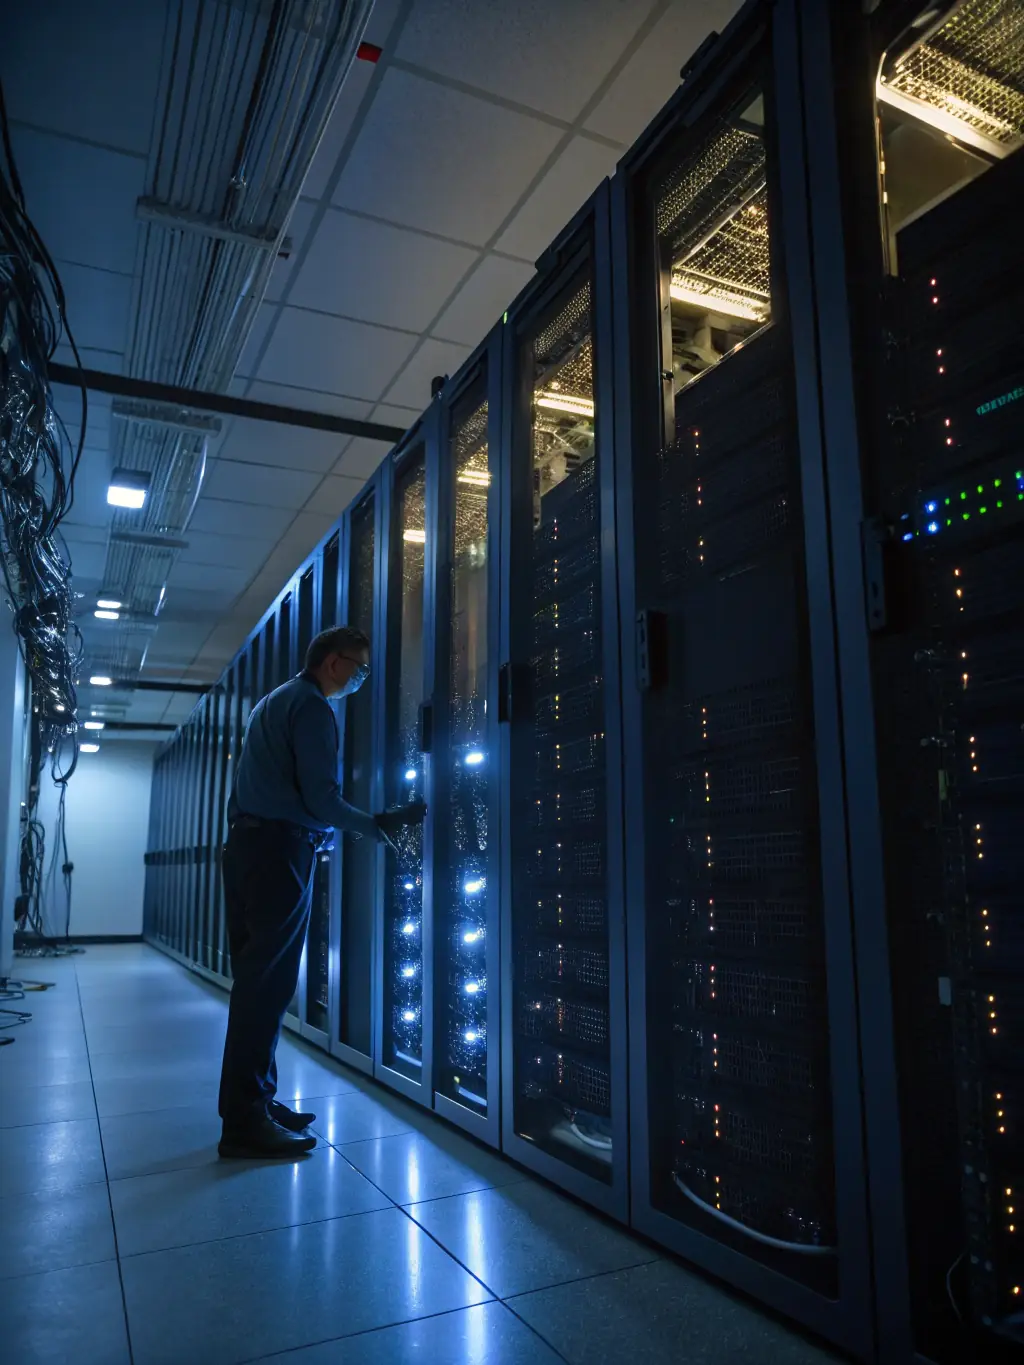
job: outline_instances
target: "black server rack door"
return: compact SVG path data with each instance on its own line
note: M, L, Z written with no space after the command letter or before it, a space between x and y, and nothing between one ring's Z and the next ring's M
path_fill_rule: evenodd
M340 538L336 534L328 543L323 552L323 562L318 631L329 629L340 623L338 617L338 603L340 563Z
M609 1019L606 766L602 661L601 516L595 424L595 324L592 268L589 258L517 339L517 396L521 427L513 449L512 536L514 569L510 585L511 659L503 681L502 710L511 720L510 829L512 997L512 1121L515 1134L556 1159L606 1184L612 1181L611 1045Z
M676 141L647 173L636 204L638 261L649 303L634 382L648 402L634 435L632 480L637 664L641 717L646 1000L645 1049L649 1186L654 1209L828 1296L839 1292L823 911L793 353L780 277L770 146L763 94L749 85L725 109Z
M442 572L438 592L446 595L447 641L439 642L446 668L437 694L447 697L447 712L435 725L437 763L448 764L435 789L446 793L447 807L435 824L445 845L437 850L437 866L444 880L434 895L435 939L438 967L435 977L435 1090L477 1114L486 1114L488 1099L488 970L488 912L496 831L490 825L496 769L489 739L488 678L494 663L488 652L490 621L488 598L492 468L488 438L489 411L486 369L452 410L448 460L450 474L449 559Z
M216 966L214 939L213 887L212 876L214 849L214 824L217 800L217 781L219 774L219 750L222 697L221 687L217 686L211 690L206 700L204 753L205 766L202 796L201 853L201 892L202 926L200 962L210 970Z
M342 869L339 986L338 1041L367 1057L373 1056L373 940L377 849L369 840L347 840L342 849ZM381 657L379 647L372 641L375 608L376 496L371 493L350 513L347 624L362 631L370 638L376 657ZM364 811L372 808L374 745L374 688L371 682L345 700L343 772L344 798Z
M298 597L296 668L301 669L304 665L306 651L314 633L315 583L315 569L312 565L303 574L299 582Z
M276 644L277 650L276 665L273 682L270 690L287 682L296 672L294 643L293 601L290 593L283 597L277 612Z
M881 204L890 279L877 352L869 358L879 418L864 468L885 586L884 615L876 618L872 654L913 1313L918 1349L937 1360L995 1359L999 1338L1008 1349L1024 1347L1024 1252L1018 1204L1024 1185L1024 918L1020 909L1024 871L1024 632L1024 352L1020 341L1024 290L1015 207L1024 201L1024 7L1012 0L970 0L923 36L910 30L886 52L877 89ZM965 1346L965 1331L997 1336Z
M224 684L224 694L219 731L218 770L216 802L212 834L212 903L213 925L211 936L215 956L214 969L222 975L226 970L224 902L222 862L224 844L227 837L227 812L233 768L234 746L234 721L241 675L245 665L244 653L227 672Z
M425 756L421 738L421 708L423 704L426 525L426 456L422 446L395 475L392 544L388 579L389 607L389 635L387 649L385 768L384 790L387 806L423 798ZM423 970L423 826L410 824L393 839L398 852L386 851L383 938L383 1065L422 1085L424 1021Z
M254 681L253 706L277 686L277 629L278 619L276 615L272 615L267 620L260 638L261 669L257 672Z

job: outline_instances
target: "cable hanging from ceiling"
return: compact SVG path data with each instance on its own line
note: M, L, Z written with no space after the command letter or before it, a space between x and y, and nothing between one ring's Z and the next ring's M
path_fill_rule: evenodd
M161 88L145 195L137 204L141 226L135 311L125 359L126 374L147 380L216 392L228 389L285 238L289 219L369 16L373 0L179 0L169 17ZM166 586L204 481L209 430L192 420L179 425L122 405L112 429L112 465L149 474L151 491L141 516L115 512L104 579L128 608L97 665L113 675L130 676L141 668Z

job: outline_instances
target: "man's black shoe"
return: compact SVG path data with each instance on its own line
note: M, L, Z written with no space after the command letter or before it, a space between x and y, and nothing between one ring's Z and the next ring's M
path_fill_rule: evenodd
M218 1147L219 1155L223 1158L251 1159L270 1158L293 1158L314 1148L317 1141L315 1137L289 1131L269 1117L264 1116L238 1129L225 1128Z
M289 1131L295 1133L302 1132L314 1122L317 1114L310 1112L295 1111L282 1103L275 1100L269 1104L269 1112L270 1118Z

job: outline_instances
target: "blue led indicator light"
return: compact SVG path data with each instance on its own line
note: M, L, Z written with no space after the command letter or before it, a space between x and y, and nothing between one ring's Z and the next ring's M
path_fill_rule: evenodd
M906 532L902 537L903 542L908 542L913 540L914 536L913 532Z
M938 505L935 501L931 501L925 504L925 511L930 514L936 512Z
M926 528L929 534L936 534L940 529L938 521L932 521L928 523L927 528Z
M484 760L484 753L478 750L474 750L467 753L465 757L466 764L470 766L479 766Z

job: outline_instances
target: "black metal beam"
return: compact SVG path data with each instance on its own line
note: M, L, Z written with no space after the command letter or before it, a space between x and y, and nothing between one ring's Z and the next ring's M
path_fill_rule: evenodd
M155 723L136 721L123 721L103 720L104 732L136 732L140 731L173 732L179 728L176 724L163 722Z
M213 683L205 684L197 683L162 681L146 679L114 679L110 685L103 688L102 691L150 691L202 695L211 690L217 684Z
M359 436L394 445L405 435L405 429L385 424L357 420L334 415L164 384L116 374L52 362L47 366L50 382L107 393L117 397L164 403L180 407L352 436Z

